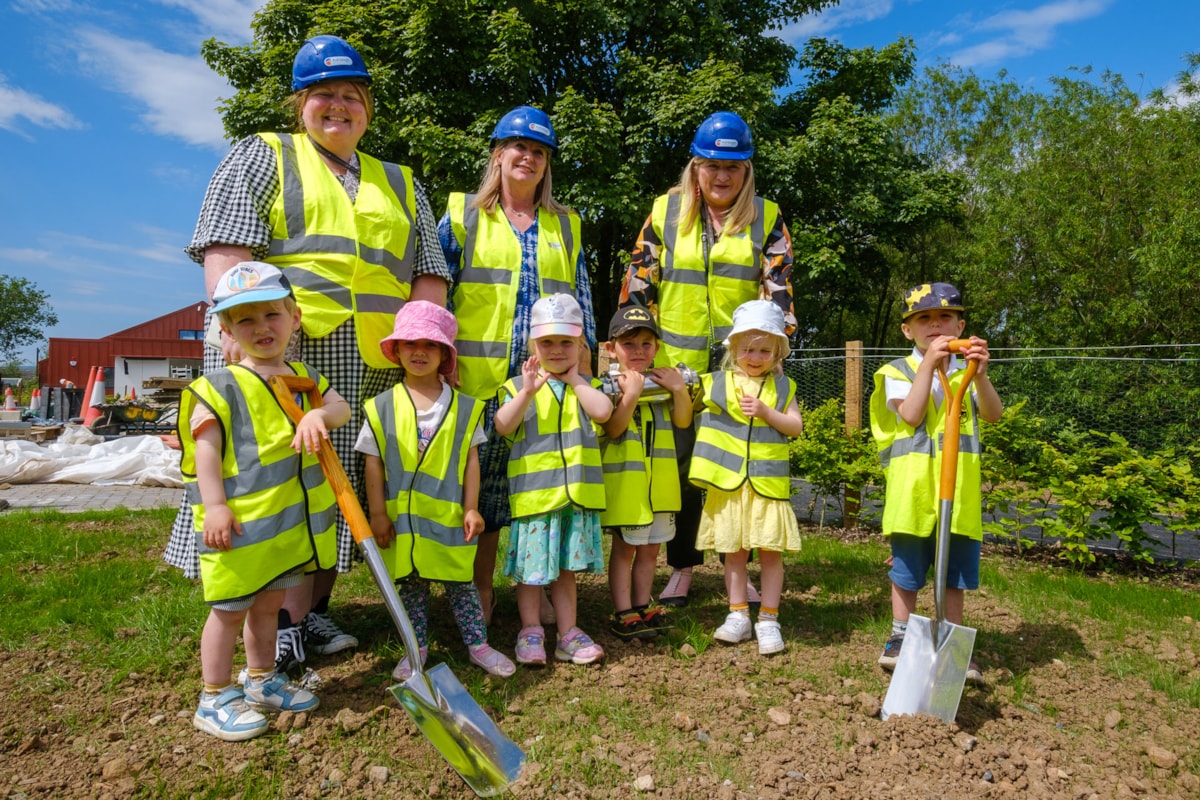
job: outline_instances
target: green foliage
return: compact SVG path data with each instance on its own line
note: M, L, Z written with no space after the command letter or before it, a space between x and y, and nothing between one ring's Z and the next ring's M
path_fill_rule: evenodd
M0 274L0 358L15 358L17 348L42 340L44 336L43 329L58 324L58 319L49 304L49 295L37 288L35 284L27 279Z
M804 432L789 443L789 461L792 475L813 484L817 494L837 497L845 514L843 491L848 489L852 491L883 485L883 474L869 429L860 428L848 432L845 427L844 405L840 399L832 398L811 410L801 409L804 422Z
M1181 452L1168 448L1145 455L1119 435L1067 428L1051 433L1045 421L1026 412L1024 402L1007 408L1000 422L984 427L982 467L985 491L985 532L1023 544L1031 527L1060 540L1062 558L1079 566L1095 562L1094 546L1118 546L1136 560L1150 563L1158 549L1146 526L1161 525L1176 534L1186 532L1194 535L1200 516L1200 483L1193 471L1196 448Z

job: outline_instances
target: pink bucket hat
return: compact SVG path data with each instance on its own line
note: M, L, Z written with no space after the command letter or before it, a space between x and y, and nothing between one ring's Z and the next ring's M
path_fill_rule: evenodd
M428 340L444 345L448 350L448 355L439 366L439 374L449 374L455 369L457 352L454 344L457 334L457 323L455 317L446 309L431 302L418 300L405 303L396 314L393 333L380 341L381 350L388 360L399 363L395 353L395 341L405 341Z

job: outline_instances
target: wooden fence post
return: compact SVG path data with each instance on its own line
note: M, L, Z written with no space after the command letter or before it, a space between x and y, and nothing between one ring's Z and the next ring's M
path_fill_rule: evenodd
M863 366L863 341L846 342L845 367L845 431L848 436L853 434L862 427L861 412L863 397L862 372ZM859 521L862 487L857 485L845 485L843 489L843 528L857 528Z

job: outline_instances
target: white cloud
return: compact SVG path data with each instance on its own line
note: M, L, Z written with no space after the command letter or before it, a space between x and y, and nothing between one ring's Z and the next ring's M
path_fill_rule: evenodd
M780 35L784 40L795 43L814 36L818 37L827 36L838 30L885 17L891 12L893 5L892 0L843 0L839 4L816 14L807 15L796 23L785 27Z
M203 29L213 36L226 41L243 42L249 40L253 15L264 3L259 0L157 0L160 5L185 11L195 16Z
M948 60L964 68L997 63L1007 59L1024 56L1051 47L1061 26L1092 18L1101 14L1112 4L1112 0L1059 0L1028 10L1005 11L988 17L973 26L973 31L985 33L999 32L999 37L966 47L952 54Z
M127 39L96 29L79 31L79 60L120 92L129 95L146 107L138 117L156 134L178 137L189 143L223 150L228 147L216 108L220 97L232 95L232 89L224 79L212 72L199 56L185 56L163 51L143 42Z
M29 125L44 128L78 129L85 126L67 110L36 95L8 84L4 75L0 72L0 129L8 130L27 139L31 139L27 129Z

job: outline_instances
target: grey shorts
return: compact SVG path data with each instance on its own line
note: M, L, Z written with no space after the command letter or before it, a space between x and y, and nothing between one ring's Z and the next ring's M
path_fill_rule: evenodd
M298 569L287 573L275 579L260 591L283 590L300 585L304 574L303 569ZM250 596L226 601L219 601L208 603L210 607L217 610L233 612L242 611L251 607L258 593Z

